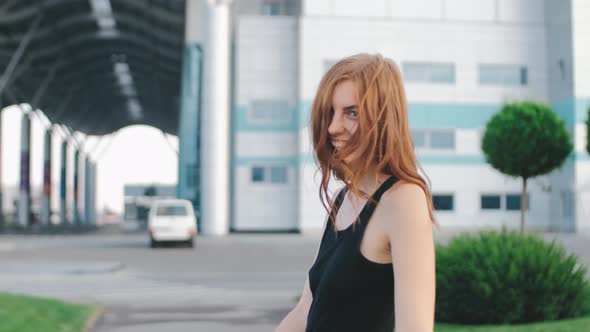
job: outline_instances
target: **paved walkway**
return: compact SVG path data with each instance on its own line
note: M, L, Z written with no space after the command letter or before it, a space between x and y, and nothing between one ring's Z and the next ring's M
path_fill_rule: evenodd
M319 233L301 235L289 234L256 235L236 234L221 238L199 238L195 249L172 246L155 250L149 248L147 234L120 235L36 236L0 236L0 291L4 291L56 298L74 302L106 304L106 311L93 332L208 331L272 331L276 325L295 304L300 293L319 240ZM584 264L590 267L590 237L583 234L543 234L549 240L556 238L571 252L576 253ZM441 244L464 230L455 229L435 233L436 241Z

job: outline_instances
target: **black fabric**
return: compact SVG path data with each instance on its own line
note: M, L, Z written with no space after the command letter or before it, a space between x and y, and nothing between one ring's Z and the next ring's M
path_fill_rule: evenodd
M306 332L356 331L371 332L392 332L394 327L394 300L393 267L391 263L387 264L377 263L369 260L360 253L360 245L365 229L382 195L386 191L397 181L397 177L391 176L378 188L372 196L374 203L369 199L359 214L359 221L346 228L335 232L332 222L328 221L322 238L318 255L309 272L310 287L313 299L307 319L307 325ZM336 213L343 201L346 191L346 187L337 195L331 215L335 218Z

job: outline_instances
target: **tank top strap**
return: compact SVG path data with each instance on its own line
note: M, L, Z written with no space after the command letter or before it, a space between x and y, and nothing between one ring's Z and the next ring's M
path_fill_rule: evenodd
M398 178L392 175L381 184L371 197L373 200L368 200L359 215L359 224L360 232L358 239L362 238L362 234L363 234L366 227L383 194L395 184L398 180Z

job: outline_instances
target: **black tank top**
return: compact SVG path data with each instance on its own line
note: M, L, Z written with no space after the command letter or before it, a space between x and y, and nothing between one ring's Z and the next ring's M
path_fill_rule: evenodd
M397 181L397 177L391 176L378 188L372 196L374 203L368 200L359 215L359 222L351 224L348 228L335 232L332 222L328 221L323 234L317 258L309 271L309 279L313 300L308 314L306 332L343 332L347 331L378 332L392 332L394 327L394 296L393 267L391 263L385 264L370 261L360 253L360 243L366 227L382 195L386 191ZM331 214L334 221L338 209L342 204L346 191L345 187L337 196Z

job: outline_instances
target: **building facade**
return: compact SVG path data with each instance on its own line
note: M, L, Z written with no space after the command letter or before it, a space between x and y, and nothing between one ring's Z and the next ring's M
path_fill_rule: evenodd
M583 0L364 0L320 0L284 1L240 0L233 3L231 43L232 62L231 95L230 229L236 231L296 230L305 231L322 228L326 213L317 195L320 176L313 158L309 129L310 107L320 80L325 71L340 58L361 52L380 53L396 62L402 71L408 99L409 120L418 158L432 185L437 218L442 227L519 227L521 180L505 176L486 164L480 145L486 123L507 101L532 100L545 102L565 120L575 142L575 151L561 168L548 175L532 179L528 189L530 207L527 213L527 228L532 229L590 232L590 159L584 149L586 137L584 123L590 99L590 46L586 41L590 28L590 2Z

